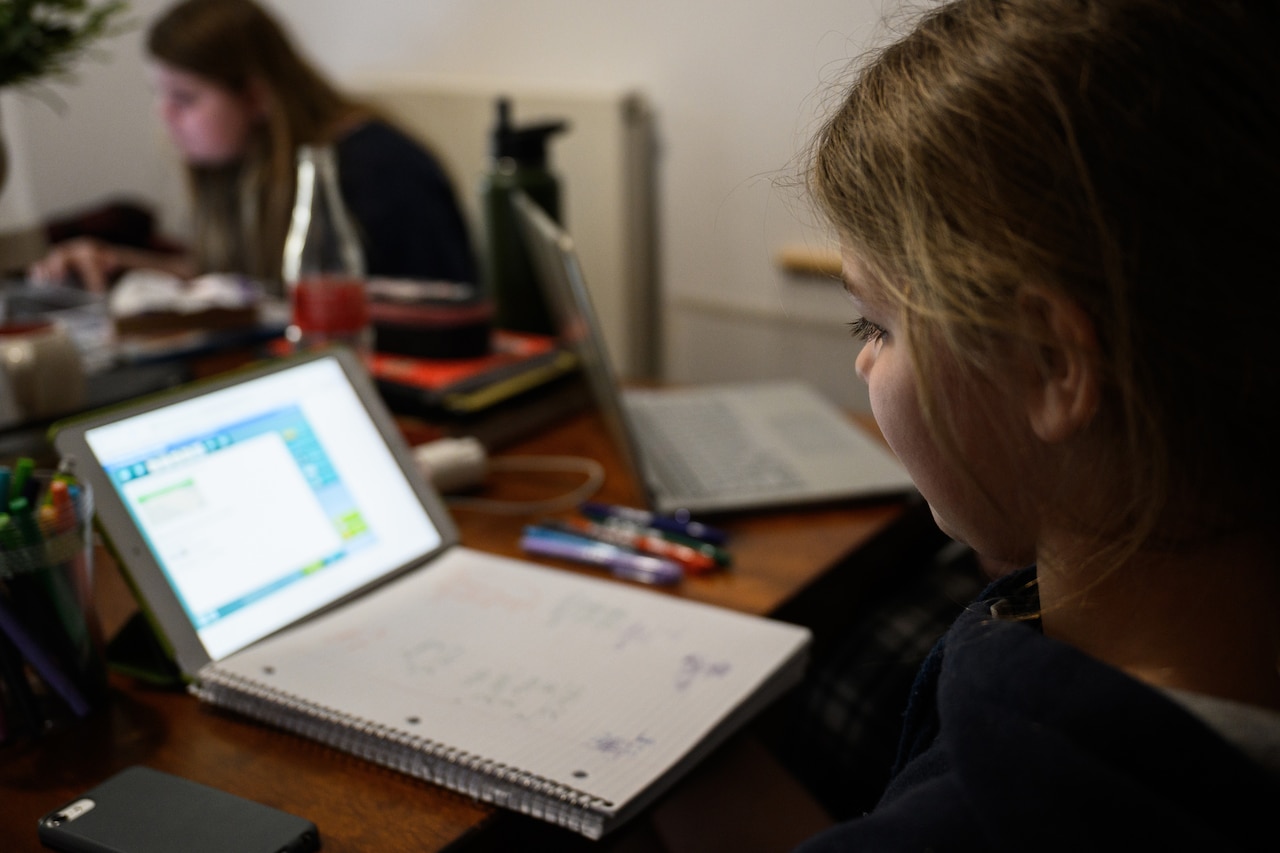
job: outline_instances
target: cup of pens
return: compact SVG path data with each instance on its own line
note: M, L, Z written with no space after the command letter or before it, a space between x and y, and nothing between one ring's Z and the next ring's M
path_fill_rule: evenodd
M0 466L0 493L8 502L0 512L0 744L7 745L34 738L88 715L105 695L106 673L100 633L92 604L93 564L92 526L93 503L90 488L66 473L34 470L31 461L25 458L12 467Z

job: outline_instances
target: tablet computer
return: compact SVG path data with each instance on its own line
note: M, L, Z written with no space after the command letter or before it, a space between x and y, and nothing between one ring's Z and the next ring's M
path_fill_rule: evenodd
M302 619L327 610L426 561L458 540L457 532L437 493L423 477L360 359L348 349L338 348L272 360L53 425L53 444L77 477L93 489L97 527L119 560L154 629L184 677Z

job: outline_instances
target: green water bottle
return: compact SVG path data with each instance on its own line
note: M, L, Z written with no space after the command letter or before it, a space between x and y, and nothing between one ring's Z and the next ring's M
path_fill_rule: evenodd
M523 190L558 223L561 215L559 180L547 167L547 144L550 137L567 129L566 121L554 121L519 127L512 126L510 100L504 97L497 100L497 118L491 137L491 167L480 183L486 239L484 274L487 291L494 304L496 327L540 334L555 334L555 325L549 312L532 262L516 221L510 197L517 190Z

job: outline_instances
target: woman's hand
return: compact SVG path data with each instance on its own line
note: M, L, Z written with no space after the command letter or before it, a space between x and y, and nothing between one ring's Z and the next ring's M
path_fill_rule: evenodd
M45 283L60 283L74 277L80 281L87 290L104 293L114 276L127 267L120 248L94 238L83 237L72 239L55 245L45 257L28 267L28 276L34 281Z
M162 270L182 278L191 278L195 273L194 266L189 256L182 254L168 254L114 245L91 237L79 237L57 244L46 256L29 267L27 273L31 280L44 283L60 283L72 278L78 279L87 290L94 292L105 292L118 275L126 270L138 268Z

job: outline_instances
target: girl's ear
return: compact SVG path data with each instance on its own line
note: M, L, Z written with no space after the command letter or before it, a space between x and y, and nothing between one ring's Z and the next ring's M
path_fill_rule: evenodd
M1100 397L1099 355L1095 324L1077 302L1048 287L1027 286L1018 291L1019 308L1036 344L1031 356L1034 368L1026 399L1027 415L1033 431L1043 442L1052 443L1065 441L1086 427L1097 411Z

